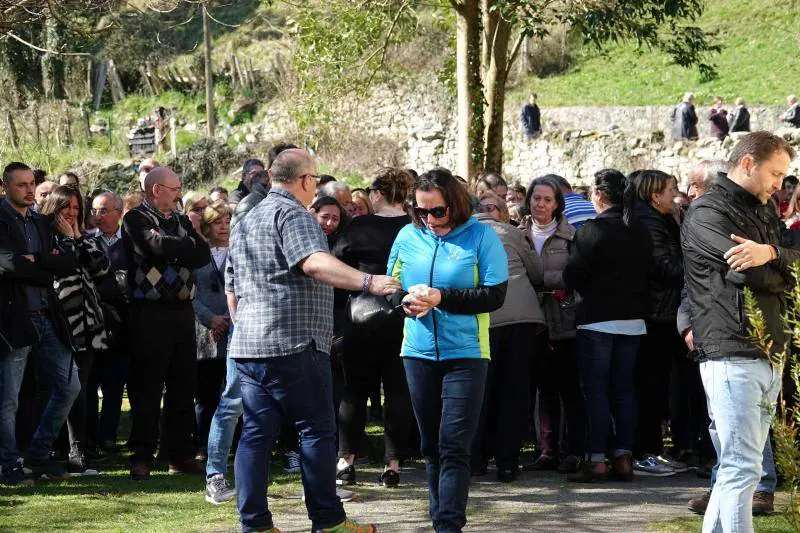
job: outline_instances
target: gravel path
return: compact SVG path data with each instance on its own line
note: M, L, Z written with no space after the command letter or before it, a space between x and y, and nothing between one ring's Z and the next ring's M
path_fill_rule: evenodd
M578 485L566 482L564 476L553 473L525 473L513 485L494 482L494 470L486 476L472 479L466 532L574 532L597 533L616 532L635 533L647 531L649 524L681 516L692 516L686 507L687 501L707 488L708 481L697 478L692 472L665 478L638 477L633 483L607 483L600 485ZM422 463L413 463L402 471L401 487L395 490L383 489L373 482L379 474L379 468L357 465L359 484L354 488L359 494L359 501L344 504L349 516L378 524L379 532L432 532L427 516L427 487ZM270 498L270 504L276 524L283 532L308 532L310 527L304 505L296 496Z

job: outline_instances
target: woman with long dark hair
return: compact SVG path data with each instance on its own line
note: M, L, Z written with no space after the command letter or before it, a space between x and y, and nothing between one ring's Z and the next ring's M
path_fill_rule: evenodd
M366 423L366 402L372 391L383 382L384 408L385 467L377 482L386 487L396 487L400 480L400 462L406 452L413 419L411 404L400 352L403 336L403 322L401 315L380 326L379 331L345 321L343 363L345 382L343 395L339 408L339 462L337 466L337 480L345 486L355 482L354 460L360 451ZM370 204L374 209L374 213L355 217L342 232L332 250L333 254L352 267L369 274L380 274L385 272L390 250L399 231L412 221L402 207L413 182L412 176L402 169L385 168L375 176L369 189Z
M508 277L508 260L500 239L492 229L471 216L472 211L468 193L450 172L444 169L435 169L421 175L414 185L412 200L412 223L400 231L390 253L387 272L401 280L404 292L403 305L406 314L402 354L414 412L418 423L428 479L430 515L435 530L442 533L460 532L466 523L466 510L469 490L471 446L479 417L490 355L489 341L489 313L500 308L504 302Z
M107 338L100 301L94 282L108 271L109 261L95 237L84 236L82 229L84 203L77 188L59 185L48 197L41 212L54 229L54 241L51 245L62 254L71 254L77 258L79 266L71 275L54 278L54 286L63 316L66 322L81 386L80 394L74 402L67 419L70 447L68 463L68 471L72 473L96 473L89 469L87 459L86 427L87 419L86 384L90 376L95 351L107 349Z
M588 419L588 450L581 469L567 477L571 482L602 482L610 473L615 480L628 481L632 479L632 453L636 428L636 398L633 379L639 341L646 332L645 319L649 303L648 274L651 252L651 244L646 230L636 221L631 193L626 198L626 178L618 170L606 169L596 173L591 199L599 216L586 222L577 233L564 274L564 281L581 296L576 311L578 366ZM611 469L607 463L606 450L612 449ZM613 426L614 437L609 440L609 432Z

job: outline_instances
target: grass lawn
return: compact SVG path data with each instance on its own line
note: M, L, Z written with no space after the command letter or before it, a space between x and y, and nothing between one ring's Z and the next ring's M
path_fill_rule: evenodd
M795 93L800 83L800 62L796 29L800 23L800 13L794 0L718 0L705 2L705 12L696 24L705 30L718 32L717 40L724 48L714 59L719 75L717 80L701 83L697 71L672 65L669 56L659 52L640 50L629 44L609 46L604 56L591 47L581 47L573 52L573 63L566 73L539 79L532 76L520 81L507 102L513 106L526 99L530 91L537 91L540 97L540 106L665 105L678 103L684 91L695 91L698 103L709 104L716 93L723 96L730 105L735 97L743 96L749 104L782 104L788 94Z
M665 522L653 524L650 530L666 533L683 533L693 531L700 531L702 527L702 517L681 517ZM795 533L789 523L782 517L777 514L772 516L754 518L754 528L756 533Z

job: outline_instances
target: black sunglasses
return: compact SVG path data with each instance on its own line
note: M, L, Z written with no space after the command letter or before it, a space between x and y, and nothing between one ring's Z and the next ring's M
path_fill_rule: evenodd
M432 215L434 218L439 219L444 218L447 214L448 206L439 206L428 209L419 207L415 207L414 210L415 213L419 219L423 220L427 219L428 215Z

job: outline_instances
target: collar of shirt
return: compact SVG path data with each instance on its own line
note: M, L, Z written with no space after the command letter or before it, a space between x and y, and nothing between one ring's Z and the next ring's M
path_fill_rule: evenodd
M2 207L15 219L33 219L33 212L29 207L26 211L26 213L24 216L19 213L16 209L15 210L5 198L2 202Z
M173 211L169 216L164 215L161 211L157 209L153 206L145 199L142 204L143 209L153 214L161 220L168 220L177 217L177 212Z
M273 187L269 190L268 194L276 194L283 197L291 200L295 202L299 206L305 209L301 202L292 193L287 190L280 187Z

